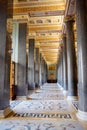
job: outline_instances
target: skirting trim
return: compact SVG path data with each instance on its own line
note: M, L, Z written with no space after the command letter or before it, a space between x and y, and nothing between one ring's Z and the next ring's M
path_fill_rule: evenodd
M76 113L77 118L82 120L87 121L87 112L85 112L78 110L77 115Z

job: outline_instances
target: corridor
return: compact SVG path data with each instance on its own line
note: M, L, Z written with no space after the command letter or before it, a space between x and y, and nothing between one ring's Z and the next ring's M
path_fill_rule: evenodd
M54 83L45 83L40 89L36 89L33 93L29 93L27 97L27 100L20 100L10 101L10 107L12 110L13 111L6 119L0 120L0 130L87 130L87 122L78 121L76 115L78 108L78 102L76 101L71 101L67 100L67 96L63 93L63 88L61 88L58 84Z

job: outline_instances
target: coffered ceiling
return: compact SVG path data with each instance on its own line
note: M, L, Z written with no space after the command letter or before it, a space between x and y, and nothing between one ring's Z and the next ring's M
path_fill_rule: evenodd
M35 38L35 47L39 47L42 54L44 58L48 65L49 64L56 64L58 59L61 52L61 48L62 44L61 41L61 37L63 30L63 21L65 13L67 14L66 8L71 11L70 8L67 7L70 6L70 0L67 0L67 3L66 0L14 0L13 14L13 20L17 20L19 22L27 22L28 24L28 28L27 39L31 38ZM9 12L11 12L11 4L9 4ZM74 0L72 0L72 3L74 3ZM8 23L11 27L11 25L8 21Z

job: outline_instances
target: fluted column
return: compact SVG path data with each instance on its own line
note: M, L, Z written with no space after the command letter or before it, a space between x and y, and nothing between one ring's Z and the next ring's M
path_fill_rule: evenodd
M77 82L75 76L76 78L75 74L76 76L76 68L75 70L76 66L76 60L75 47L74 32L73 27L74 21L71 19L67 19L66 22L66 30L67 44L67 60L68 74L68 99L74 100L77 99Z
M87 1L81 0L80 1L78 0L76 2L76 16L77 32L77 46L78 56L77 54L78 58L77 56L78 60L78 90L79 102L78 115L77 113L78 118L83 119L81 120L86 120L87 122Z

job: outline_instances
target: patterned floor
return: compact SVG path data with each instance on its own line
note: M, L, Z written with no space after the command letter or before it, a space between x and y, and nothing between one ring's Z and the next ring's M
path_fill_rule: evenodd
M67 101L61 100L38 100L34 101L36 100L32 100L30 101L23 101L19 104L16 106L15 107L13 110L15 113L24 113L28 112L26 113L32 112L39 113L37 112L42 113L50 113L48 112L52 113L67 112L65 111L70 112L74 111L73 110L70 105L69 105Z
M0 129L3 130L84 130L82 126L81 126L79 122L71 121L65 122L67 121L60 121L62 122L54 121L47 121L49 120L42 121L38 120L40 121L35 120L31 121L32 120L24 120L26 121L20 120L16 120L12 121L14 120L8 120L10 121L7 120L3 122L2 121Z
M77 111L75 107L73 107L73 105L78 107L78 102L71 102L67 101L65 96L64 96L60 87L59 88L57 84L48 84L46 83L41 89L37 90L33 93L30 94L30 91L28 97L29 97L29 100L17 101L11 101L10 103L11 109L15 112L6 119L0 121L0 130L87 130L87 124L85 125L76 118L76 113ZM32 100L30 100L31 97Z
M47 95L44 91L44 93L36 93L29 96L28 97L32 99L43 100L52 100L50 99L55 100L63 100L64 98L63 94L52 94L48 93Z

